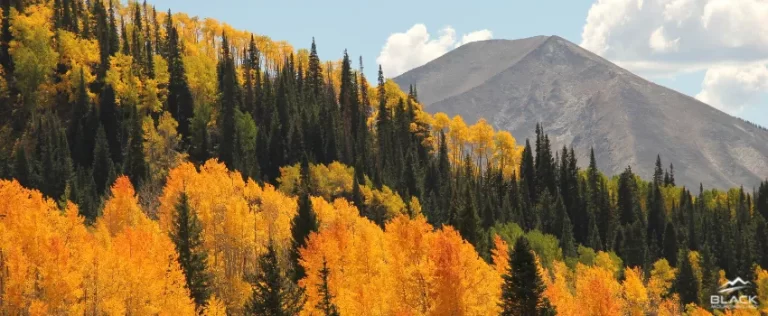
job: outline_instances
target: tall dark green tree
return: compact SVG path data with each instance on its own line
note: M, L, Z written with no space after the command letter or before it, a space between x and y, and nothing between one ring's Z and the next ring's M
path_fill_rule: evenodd
M139 189L149 175L149 168L144 156L144 143L142 124L142 118L137 109L136 106L128 106L126 110L130 113L128 115L129 125L128 150L127 150L125 162L123 170L125 175L129 176L130 179L135 188Z
M169 16L166 28L167 35L168 57L168 67L169 79L167 103L167 109L178 123L178 131L182 138L184 144L189 144L190 128L190 123L195 114L194 111L194 102L187 79L185 68L183 60L178 32L174 25L169 10L168 15ZM225 52L224 58L230 58L228 55L229 50L228 46L223 48ZM228 63L231 61L222 60L222 63ZM233 80L230 75L226 80ZM222 78L220 72L220 81ZM231 161L228 161L230 167ZM228 123L234 123L233 121Z
M700 293L699 295L700 284L699 279L695 276L692 265L688 257L688 250L681 250L678 257L680 268L674 283L675 290L680 296L680 300L683 305L691 303L700 304Z
M187 194L182 192L176 205L172 229L170 236L175 245L176 250L178 254L178 261L184 273L187 287L190 291L190 295L198 308L205 306L211 294L211 276L207 269L207 251L203 248L202 224L199 220L189 201Z
M333 296L330 290L329 284L330 270L325 259L323 261L323 268L319 271L321 280L321 283L317 285L318 287L318 292L321 298L316 307L317 309L321 310L324 316L340 316L338 308L333 302Z
M301 186L299 194L299 206L298 211L293 219L291 231L292 235L291 259L294 271L292 280L297 281L303 278L306 274L303 268L299 263L300 255L298 250L306 245L306 240L310 233L318 230L318 222L317 217L312 207L310 196L310 189L309 185L310 181L309 166L308 161L304 159L301 165Z
M93 176L96 186L96 190L100 196L101 195L105 194L116 177L116 173L114 164L109 154L110 150L109 144L103 127L99 126L96 135L93 163Z
M220 129L218 151L220 159L230 168L234 168L235 153L236 151L234 142L235 138L235 110L239 108L238 97L238 93L239 85L237 80L236 69L233 57L230 51L229 43L226 36L222 36L222 52L218 67L218 78L219 104L220 112L218 125Z
M676 267L677 263L678 249L678 243L676 231L673 224L671 222L667 224L664 232L663 249L663 255L668 261L672 267Z
M284 316L297 315L303 306L305 299L303 291L296 285L292 283L282 270L278 260L278 256L274 244L270 241L267 248L267 252L259 258L259 263L260 271L251 276L252 296L246 304L246 314L251 315L263 315Z
M504 282L502 286L502 299L501 304L502 310L501 315L539 315L543 308L542 299L545 286L539 274L534 255L529 243L526 237L523 236L518 238L514 246L513 252L510 256L509 266L509 270L503 277Z

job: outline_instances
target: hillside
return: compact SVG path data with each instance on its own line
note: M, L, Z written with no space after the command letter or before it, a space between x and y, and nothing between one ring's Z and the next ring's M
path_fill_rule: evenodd
M555 148L573 145L581 162L586 162L590 148L594 148L599 168L608 174L616 175L629 165L642 176L652 175L656 155L660 154L666 166L672 162L678 183L697 188L700 182L706 187L726 188L741 185L752 187L768 176L768 132L724 113L692 98L645 80L560 37L552 36L509 41L493 40L466 44L425 65L410 71L394 79L403 89L414 84L427 111L459 115L469 122L484 117L496 128L509 131L520 139L532 138L535 124L541 121Z

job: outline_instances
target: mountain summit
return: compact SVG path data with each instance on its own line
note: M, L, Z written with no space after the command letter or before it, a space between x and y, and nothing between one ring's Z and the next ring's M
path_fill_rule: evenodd
M409 71L393 79L404 89L416 85L420 99L429 113L444 112L451 116L460 115L470 124L483 117L496 128L509 131L520 140L533 137L536 123L541 121L553 144L553 150L565 145L574 147L581 164L587 164L589 148L594 147L598 167L609 175L620 174L628 164L642 177L652 176L656 155L660 154L665 168L674 163L676 182L693 189L701 183L706 187L727 188L740 185L751 187L768 176L768 131L722 112L693 98L650 82L558 36L540 36L517 40L490 40L466 44L422 66Z

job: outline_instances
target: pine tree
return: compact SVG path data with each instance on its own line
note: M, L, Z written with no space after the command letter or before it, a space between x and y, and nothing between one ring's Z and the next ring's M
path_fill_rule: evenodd
M169 79L167 103L167 109L178 123L178 131L181 136L184 144L189 144L190 130L190 123L194 116L194 104L190 88L188 83L180 45L181 45L178 32L174 26L169 10L168 15L169 16L166 28L168 48L168 69ZM228 47L224 47L225 51L228 51Z
M78 205L79 214L85 218L87 223L93 223L99 215L99 195L96 191L96 185L91 170L84 167L77 167L71 188L70 199Z
M251 315L265 315L282 316L297 315L301 309L305 300L303 291L286 277L280 267L278 260L277 252L274 244L270 241L267 248L267 252L259 258L260 271L251 277L252 295L250 299L246 304L246 314Z
M318 287L318 292L321 298L316 307L318 309L322 311L324 316L340 316L338 308L332 301L334 297L330 291L329 284L330 270L327 265L327 262L324 258L323 263L323 268L319 271L321 279L321 283L317 285Z
M676 267L677 263L678 247L678 243L674 226L671 222L667 224L664 232L663 249L663 254L672 267Z
M310 196L310 178L308 161L304 159L301 165L301 186L299 194L299 206L298 211L293 219L291 231L293 239L291 251L291 258L294 271L292 280L297 281L305 277L305 272L303 268L299 263L300 255L299 250L306 245L306 239L309 234L318 230L318 224L317 217L312 207Z
M503 276L504 282L502 286L502 300L501 304L502 310L501 315L538 315L544 307L542 303L543 294L545 287L538 270L535 258L529 243L525 236L521 236L516 241L513 252L510 256L508 273Z
M465 185L463 209L460 215L460 220L459 231L463 238L467 240L471 244L476 246L479 239L480 227L479 219L475 197L469 185ZM467 163L470 164L470 159L466 159Z
M116 177L116 174L114 164L109 154L110 149L107 141L105 132L103 127L99 126L96 136L93 163L93 177L96 184L96 190L99 195L105 194L108 189Z
M186 193L182 192L177 203L173 220L173 229L170 234L171 239L174 243L178 255L178 261L184 273L187 287L190 291L190 295L198 308L205 306L211 294L211 276L207 270L207 252L203 247L202 225L189 202L189 199Z
M533 202L537 201L536 178L536 173L533 154L530 143L526 138L526 143L523 150L521 163L520 168L520 179L521 183L525 183L528 196L527 195L528 200Z
M680 269L674 282L675 290L680 296L680 300L683 305L691 303L699 304L700 295L699 292L700 286L698 278L695 276L692 265L688 257L688 250L682 250L679 254Z
M220 140L218 149L220 158L229 168L234 168L235 152L234 144L235 134L235 109L239 108L238 99L238 83L236 73L236 69L232 55L230 51L229 43L226 36L223 36L222 43L222 55L218 66L219 90L219 98L220 112L218 125L220 129ZM273 133L272 138L276 137Z
M99 113L100 121L105 133L106 138L109 144L110 156L114 164L117 166L121 165L123 161L123 147L120 141L121 137L119 129L121 122L119 118L115 92L112 86L107 84L100 96L99 107L100 105ZM129 107L134 105L125 105Z
M126 162L124 168L124 172L131 180L135 188L139 188L149 175L149 168L146 162L144 155L142 120L135 106L128 106L130 125L129 131L128 148L126 158Z

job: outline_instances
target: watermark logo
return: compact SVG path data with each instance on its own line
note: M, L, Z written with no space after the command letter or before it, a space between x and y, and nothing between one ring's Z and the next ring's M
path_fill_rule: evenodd
M759 306L756 295L748 295L752 287L751 282L748 282L738 277L732 280L729 280L720 286L718 290L718 295L710 295L710 302L712 309L755 309Z

